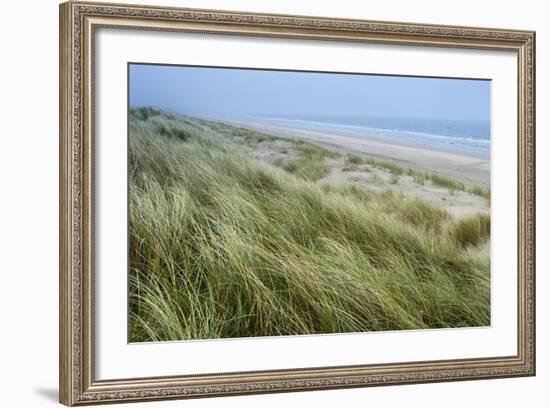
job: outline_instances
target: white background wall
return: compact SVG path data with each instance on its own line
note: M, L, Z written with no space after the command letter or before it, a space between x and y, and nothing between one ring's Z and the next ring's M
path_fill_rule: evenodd
M38 407L55 405L57 400L57 337L58 321L57 317L58 185L58 0L28 0L3 3L0 27L0 294L0 370L1 377L0 405L7 407ZM534 378L510 379L284 394L136 404L135 406L237 407L322 406L344 405L353 407L374 406L445 407L484 406L548 406L543 401L550 383L550 327L545 311L550 310L549 252L544 249L550 245L550 203L550 190L543 176L550 174L550 161L543 156L550 148L547 136L550 131L550 119L544 113L550 110L549 77L543 73L550 72L550 30L545 2L533 0L514 1L483 1L392 0L364 2L348 0L329 1L301 0L254 1L250 0L150 0L161 4L206 8L431 23L526 29L537 30L537 172L538 176L537 269L537 312L538 375Z

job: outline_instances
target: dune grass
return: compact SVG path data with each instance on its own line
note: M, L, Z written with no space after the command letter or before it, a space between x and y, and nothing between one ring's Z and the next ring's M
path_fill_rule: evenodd
M405 174L413 178L417 184L424 185L426 181L430 181L432 185L448 189L452 194L456 191L463 191L489 199L490 197L490 190L478 185L467 186L462 182L453 178L445 176L440 174L416 170L410 167L406 168L394 162L386 160L381 160L370 157L364 158L356 154L348 154L346 158L344 170L348 171L357 169L361 165L366 164L378 168L388 170L392 176L392 182L398 180L398 176Z
M490 189L486 188L476 185L475 185L466 190L472 194L476 195L490 199L491 195Z
M358 155L350 153L347 154L346 163L353 165L360 165L364 163L364 161L362 157Z
M130 237L129 260L130 342L332 333L365 331L477 326L490 324L489 256L485 248L488 240L489 219L456 220L445 210L418 199L412 199L391 191L377 193L367 190L357 183L335 184L313 181L315 176L306 176L296 162L297 170L277 168L248 157L242 148L256 137L221 124L177 116L141 107L130 111L129 177L130 181ZM325 153L309 152L300 157L326 158Z
M307 180L314 181L321 179L329 172L330 168L326 160L328 158L337 158L341 156L338 152L324 148L316 144L305 141L275 136L231 125L202 120L198 120L197 122L235 142L251 147L255 147L264 142L283 141L291 145L293 149L299 157L280 163L285 170Z
M282 167L289 172L297 175L307 180L315 181L320 179L327 175L330 169L326 159L339 157L338 153L324 148L315 144L302 141L285 139L290 142L299 156L297 159L293 159L284 163Z
M460 190L463 191L466 189L464 183L461 182L448 177L437 174L430 174L424 176L431 181L435 185L441 187L447 188L452 191Z
M486 240L490 235L490 216L483 214L479 214L477 215L468 217L457 222L453 227L451 231L451 235L457 243L463 246L475 246Z

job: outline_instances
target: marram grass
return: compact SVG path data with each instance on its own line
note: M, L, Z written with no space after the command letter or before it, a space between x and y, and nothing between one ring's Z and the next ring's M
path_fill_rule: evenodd
M329 184L308 175L273 167L250 158L244 147L259 142L251 132L224 125L178 116L142 107L130 111L130 292L130 338L131 342L285 335L476 326L490 324L489 255L488 250L489 218L480 216L458 222L446 211L421 200L408 198L394 192L374 193L357 184ZM306 147L313 157L321 157L314 147Z

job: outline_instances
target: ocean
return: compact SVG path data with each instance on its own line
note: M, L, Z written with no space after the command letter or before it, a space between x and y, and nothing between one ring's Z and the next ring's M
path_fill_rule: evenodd
M269 124L318 131L332 131L338 134L359 138L367 136L376 139L415 146L424 146L439 150L461 152L478 155L482 157L490 157L491 133L491 126L489 121L440 120L422 119L358 117L343 116L295 116L275 117L257 116L253 117L254 121Z

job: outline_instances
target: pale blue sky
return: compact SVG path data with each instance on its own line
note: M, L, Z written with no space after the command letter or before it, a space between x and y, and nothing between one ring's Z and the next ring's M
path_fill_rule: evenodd
M281 116L320 115L438 119L490 121L490 80L471 80L322 73L233 69L130 64L130 106L150 106L190 115L217 116Z

